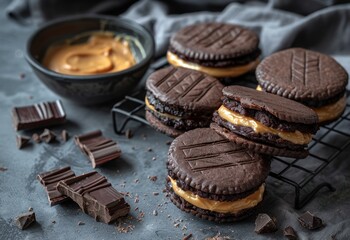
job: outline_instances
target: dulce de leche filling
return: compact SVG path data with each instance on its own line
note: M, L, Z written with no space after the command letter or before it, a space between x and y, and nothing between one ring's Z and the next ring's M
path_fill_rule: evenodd
M258 203L262 201L265 188L265 184L263 184L253 193L244 198L232 201L219 201L203 198L189 191L185 191L179 187L177 185L176 181L170 177L169 178L171 182L174 193L185 200L193 205L202 209L208 210L221 213L237 213L242 210L252 208L259 204Z
M71 75L89 75L116 72L124 70L136 64L136 62L129 45L128 41L116 37L111 34L96 33L91 35L87 42L75 44L66 43L51 45L45 55L43 61L44 66L56 72Z
M319 122L323 122L328 120L333 119L337 117L343 112L345 107L346 107L346 97L344 94L344 96L334 103L329 104L321 107L315 108L310 108L312 109L316 112L318 116Z
M158 115L169 118L170 119L180 120L182 118L166 113L161 113L156 110L154 106L150 104L146 96L145 99L145 103L146 107L152 111L157 113Z
M333 119L337 117L343 112L345 107L346 107L346 97L344 94L344 96L334 103L333 103L323 106L316 108L311 107L311 109L315 111L318 116L318 118L319 122L323 122L328 120ZM262 91L262 88L259 84L256 88L256 90L261 91Z
M198 64L186 61L180 58L176 55L169 51L167 53L167 58L168 62L174 66L178 67L182 67L195 70L206 73L209 75L216 77L236 77L244 74L256 68L256 67L259 63L259 59L258 58L251 62L245 65L230 67L210 67L202 66Z
M281 138L295 144L304 145L309 143L312 139L312 135L308 133L303 133L299 131L291 132L286 132L274 129L266 126L252 118L242 115L228 109L223 105L218 109L218 113L221 118L235 125L241 126L248 127L252 128L256 133L269 133L277 135Z

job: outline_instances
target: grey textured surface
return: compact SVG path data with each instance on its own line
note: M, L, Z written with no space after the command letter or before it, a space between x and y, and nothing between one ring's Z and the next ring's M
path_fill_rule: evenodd
M15 138L16 133L11 125L10 108L16 105L23 105L46 100L53 100L59 98L41 84L32 73L23 56L26 39L35 27L21 27L4 18L3 10L7 1L1 1L0 30L1 43L0 48L0 105L1 109L0 120L0 167L7 167L7 171L0 171L0 239L89 239L182 239L183 234L193 233L193 239L201 239L214 236L219 233L232 239L283 239L282 229L289 225L296 229L300 239L331 239L331 235L336 235L336 239L350 239L350 200L350 164L349 157L350 149L348 149L315 179L316 183L320 181L330 181L338 190L333 193L323 190L317 194L315 199L303 209L299 211L293 209L293 189L269 177L267 185L267 194L260 212L267 212L277 218L279 230L274 234L258 235L254 232L254 217L237 223L227 224L217 224L197 219L177 209L163 194L166 173L165 164L168 148L167 142L171 139L148 128L136 124L129 127L134 130L134 136L131 140L113 133L109 106L97 107L83 107L63 100L68 119L67 124L51 129L57 132L66 128L71 136L99 128L107 135L119 143L123 153L119 160L96 170L106 176L116 189L122 192L130 192L132 197L125 197L131 206L131 216L137 218L140 210L145 214L141 221L127 220L136 227L130 233L121 233L117 231L114 224L108 225L94 221L91 217L82 213L74 203L67 203L50 208L44 190L36 179L38 173L69 164L78 175L92 170L88 160L75 145L72 138L66 143L46 144L32 144L22 150L16 149ZM325 220L326 227L316 231L302 230L297 221L297 216L308 209ZM27 211L30 206L35 210L38 223L23 232L14 226L13 219L19 214ZM159 179L154 183L147 178L155 174ZM139 195L139 202L135 202L135 195ZM158 212L157 216L152 215L154 210ZM77 225L80 220L86 225ZM19 77L21 73L25 74L24 78ZM152 194L158 192L158 197Z

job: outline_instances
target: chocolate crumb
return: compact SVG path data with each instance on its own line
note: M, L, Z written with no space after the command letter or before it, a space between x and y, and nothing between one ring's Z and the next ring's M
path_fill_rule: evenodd
M147 150L148 152L152 152L153 151L152 148L148 148Z
M69 135L67 131L66 130L62 130L61 134L61 138L63 142L67 142L67 141L69 137Z
M0 167L0 171L3 172L9 170L5 167Z
M21 149L29 143L30 139L30 138L25 136L19 135L16 136L16 141L18 149Z
M204 240L230 240L230 237L226 236L221 236L219 232L216 236L207 238ZM200 230L203 231L203 229Z
M152 160L155 161L156 159L156 157L152 157Z
M36 143L40 143L41 141L39 134L35 133L32 135L32 140Z
M45 143L50 143L54 141L56 139L56 135L51 131L49 129L45 129L43 133L41 135L40 133L40 138L41 140L47 142Z
M297 240L298 238L297 234L294 229L290 226L289 226L285 228L283 232L284 235L287 239L292 240Z
M181 223L176 223L175 222L174 227L178 228L180 224Z
M264 233L271 233L277 231L277 229L276 220L272 218L267 214L263 213L264 214L258 214L258 215L255 221L255 229L254 231L259 234Z
M192 238L192 234L190 234L186 236L182 239L185 240L190 240L188 239Z
M21 228L19 229L23 230L27 228L36 221L35 213L33 212L29 212L22 214L16 217L15 222L18 228Z
M154 182L157 181L157 176L149 176L148 178L152 181Z
M139 183L139 179L135 179L134 181L135 183Z
M56 222L57 221L53 220L52 223L55 224Z
M322 219L314 215L308 211L307 211L298 218L298 220L301 226L310 230L314 230L320 228L324 226Z
M155 196L158 196L160 194L157 192L153 192L154 197Z
M81 225L85 225L85 223L81 221L78 222L79 227Z
M32 206L31 208L30 206L28 209L29 212L32 212L33 210Z
M131 139L133 136L133 134L130 129L127 129L125 132L125 136L129 139Z
M26 77L25 73L20 73L19 78L20 76L21 81L22 80Z
M154 210L153 213L154 216L157 216L158 215L158 211L156 210Z

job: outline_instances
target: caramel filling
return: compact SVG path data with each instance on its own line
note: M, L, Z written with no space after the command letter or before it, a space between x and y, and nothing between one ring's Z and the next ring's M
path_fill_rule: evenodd
M156 110L153 105L150 104L146 96L145 98L145 103L146 107L150 109L151 111L155 112L159 115L165 117L176 120L180 120L182 118L166 113L161 113Z
M188 202L197 207L203 209L221 213L237 213L242 210L255 207L258 203L262 201L265 188L265 184L261 185L258 190L244 198L232 201L219 201L203 198L195 194L190 191L185 191L179 187L177 185L176 181L170 177L169 178L171 182L174 193Z
M56 72L71 75L89 75L115 72L124 70L136 64L136 61L131 51L128 41L116 37L110 34L96 33L91 35L87 42L75 44L65 43L61 44L57 44L50 46L44 57L43 64L46 67Z
M323 122L328 120L333 119L337 117L343 112L345 107L346 107L346 97L344 94L344 96L337 101L338 102L333 103L323 106L316 108L312 108L317 114L318 116L319 122Z
M346 97L344 94L344 96L334 103L333 103L323 106L316 108L311 107L311 109L315 111L318 116L319 122L323 122L328 120L333 119L337 117L343 112L345 107L346 107ZM259 84L255 90L262 91L262 89L260 85Z
M219 116L225 120L235 125L241 126L248 127L252 128L256 133L269 133L277 135L281 138L295 144L304 145L308 144L312 139L312 135L307 133L301 133L300 131L290 132L285 132L268 127L259 122L252 118L245 116L239 114L226 108L223 104L218 110Z
M202 66L198 64L186 61L180 58L176 55L169 51L167 53L167 58L168 62L174 66L178 67L182 67L195 70L206 73L209 75L216 77L236 77L244 74L252 70L254 70L259 63L259 58L258 58L251 62L245 65L230 67L210 67Z

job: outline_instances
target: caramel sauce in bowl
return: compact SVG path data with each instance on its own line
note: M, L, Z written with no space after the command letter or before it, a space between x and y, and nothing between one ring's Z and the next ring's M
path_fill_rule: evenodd
M65 98L80 103L92 105L119 99L132 92L146 72L152 60L155 48L153 36L142 26L130 20L114 17L98 15L80 15L56 20L41 27L28 39L27 46L26 59L39 79L51 90Z

